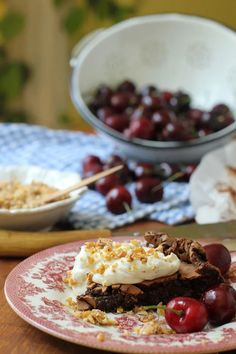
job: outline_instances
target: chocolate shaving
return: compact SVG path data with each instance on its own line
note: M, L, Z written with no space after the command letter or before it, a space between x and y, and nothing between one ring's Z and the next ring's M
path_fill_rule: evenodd
M191 240L182 238L171 238L168 234L160 232L147 232L144 237L148 244L152 244L155 248L161 246L165 255L168 255L172 253L176 254L179 259L184 262L198 264L208 261L203 247L196 241Z

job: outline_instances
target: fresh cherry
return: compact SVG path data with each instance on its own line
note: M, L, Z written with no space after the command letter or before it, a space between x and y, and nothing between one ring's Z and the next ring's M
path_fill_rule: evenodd
M214 243L206 245L204 247L208 261L213 265L217 267L221 271L222 275L226 274L228 271L230 267L231 263L231 256L229 250L223 245L219 243Z
M120 165L124 163L124 160L118 155L112 154L114 155L110 155L106 161L106 164L107 168L111 168L115 166Z
M112 95L111 100L111 106L118 111L123 111L129 104L130 97L128 93L122 92L118 93L116 93Z
M195 299L187 297L176 297L169 302L166 307L165 314L165 318L168 325L174 330L178 333L190 333L200 331L204 328L208 321L208 315L207 310L204 304L200 302Z
M216 105L212 108L211 113L218 115L224 115L230 113L230 109L229 108L226 104L221 103Z
M214 131L218 131L222 129L223 129L228 126L234 122L235 122L234 118L230 115L224 115L220 114L222 115L212 115L209 121L209 128L213 130Z
M202 118L204 113L202 110L198 109L190 109L187 114L187 118L191 120L197 128L198 127L200 126L202 122Z
M156 87L152 85L148 85L144 86L141 90L142 97L143 96L157 95L158 91Z
M226 323L231 321L234 317L236 312L236 293L234 289L229 285L225 283L220 284L215 286L206 291L203 295L202 300L206 307L208 312L210 323L213 325L222 325Z
M184 136L185 132L182 122L178 121L173 121L175 122L170 122L166 125L162 131L162 136L164 140L170 141L179 141L184 140Z
M130 117L132 121L133 120L138 119L142 117L147 118L151 118L152 112L150 109L150 108L144 106L140 106L134 110Z
M196 164L189 164L187 165L182 167L183 177L182 175L181 180L186 181L184 182L188 182L189 181L191 176L195 170L197 166Z
M140 119L132 120L130 123L129 129L131 133L132 138L133 137L145 139L152 139L154 136L155 130L153 122L146 118L141 117Z
M119 178L116 174L112 174L114 175L109 175L98 180L95 184L95 189L103 195L105 195L113 188L119 185L121 185L121 182Z
M128 211L128 209L131 209L132 202L132 198L131 195L127 189L123 186L118 186L110 190L106 196L106 204L107 208L111 213L116 214L120 214L124 213Z
M101 160L98 156L94 155L87 155L83 161L82 166L83 168L83 172L87 172L91 170L93 170L93 166L96 165L100 166L102 171L102 168L103 164Z
M105 106L103 107L98 109L97 114L98 118L103 121L105 121L107 117L111 116L114 112L114 111L111 107L107 106Z
M160 94L160 96L161 100L168 104L172 98L174 96L172 92L168 91L162 91Z
M161 129L165 127L170 121L174 115L173 113L167 110L163 110L155 112L154 112L152 116L152 120L154 124L156 129Z
M147 95L142 97L142 101L141 101L144 106L151 109L152 110L160 109L162 107L162 103L159 97L150 95Z
M169 100L169 104L172 109L176 112L184 112L188 111L190 107L191 99L189 95L188 94L181 91L179 91Z
M179 172L180 172L180 168L175 164L168 164L170 163L162 162L164 163L160 163L160 165L156 166L155 169L155 173L158 177L159 178L163 180L169 179L170 177Z
M136 182L135 189L135 193L138 200L143 203L152 203L157 202L161 200L163 196L163 189L161 183L161 181L155 177L144 177L142 178Z
M131 180L133 176L132 177L132 173L127 165L121 157L117 155L111 155L106 162L104 166L104 169L108 169L118 165L123 165L123 168L115 174L119 177L119 178L122 183L125 184Z
M110 100L112 96L113 92L113 90L107 85L103 84L99 86L96 93L96 98L100 103L102 105L108 105L110 104Z
M134 172L135 176L137 179L145 177L153 176L154 172L154 168L152 164L144 162L145 163L137 163L134 169Z
M129 119L124 114L120 114L116 113L118 114L113 114L109 116L105 119L105 124L111 128L115 130L120 132L124 131L124 129L128 127L129 123Z
M135 85L132 81L128 80L126 80L122 82L117 86L117 91L122 92L127 92L134 93L136 89Z

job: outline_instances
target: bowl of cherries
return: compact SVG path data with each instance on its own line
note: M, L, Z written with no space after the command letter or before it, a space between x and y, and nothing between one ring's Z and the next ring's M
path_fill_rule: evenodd
M101 134L117 147L122 154L130 158L151 162L183 162L198 161L205 153L222 145L230 140L236 129L235 112L236 108L234 93L236 89L232 77L236 52L236 36L233 31L213 21L197 17L182 15L164 14L137 18L125 21L99 32L77 47L72 61L71 94L74 105L84 118ZM219 46L224 54L223 66L219 54ZM178 32L178 40L175 39Z

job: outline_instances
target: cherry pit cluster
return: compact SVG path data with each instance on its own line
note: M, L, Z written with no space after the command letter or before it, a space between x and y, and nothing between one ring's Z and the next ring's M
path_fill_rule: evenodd
M122 214L132 209L132 197L126 186L127 183L133 181L135 185L134 191L137 198L141 203L154 203L163 199L163 182L169 180L188 181L192 173L196 167L194 164L182 166L174 164L161 163L158 165L154 165L145 162L141 163L135 163L132 168L128 166L124 159L117 155L111 155L106 161L102 161L97 155L88 155L83 161L83 176L88 177L102 171L118 165L124 165L123 169L115 174L102 178L96 182L94 186L95 190L105 196L107 209L114 214Z
M159 90L156 86L148 85L138 90L133 81L125 80L113 88L105 84L100 85L96 90L94 96L89 105L90 110L94 113L96 117L109 127L123 134L129 139L135 138L159 141L188 141L202 137L218 131L235 122L229 107L224 102L213 106L211 110L204 110L193 107L191 103L191 98L189 94L183 91L176 92Z

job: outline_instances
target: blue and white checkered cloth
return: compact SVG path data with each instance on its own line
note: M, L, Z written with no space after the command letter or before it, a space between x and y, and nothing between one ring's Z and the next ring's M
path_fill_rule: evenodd
M88 154L95 154L105 160L110 154L114 153L114 148L106 141L98 136L90 135L79 132L71 132L59 130L51 130L44 127L34 126L23 124L0 124L0 165L36 165L41 167L82 173L82 161ZM98 193L90 190L84 194L75 206L69 215L68 220L74 227L79 229L100 228L110 228L110 229L130 223L142 218L161 221L171 225L179 223L194 218L194 213L189 201L189 189L187 183L179 183L173 182L167 184L164 188L164 197L162 201L152 204L147 204L139 203L134 194L132 182L128 187L133 196L133 204L132 211L119 215L113 215L106 209L104 197ZM119 153L116 148L115 154Z

